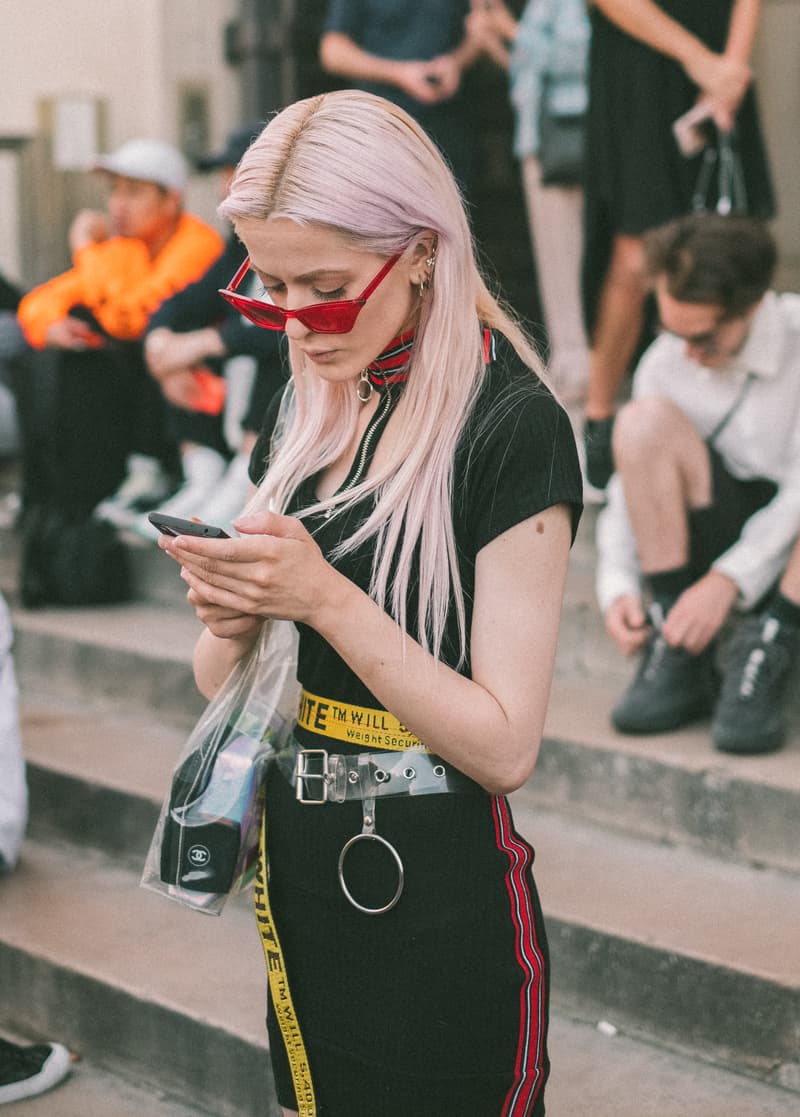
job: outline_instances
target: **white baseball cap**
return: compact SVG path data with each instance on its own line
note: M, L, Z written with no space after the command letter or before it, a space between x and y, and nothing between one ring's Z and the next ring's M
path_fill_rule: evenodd
M153 182L168 189L183 192L188 178L188 166L186 160L176 148L166 142L150 139L133 139L124 144L111 154L99 157L94 162L93 169L148 182Z

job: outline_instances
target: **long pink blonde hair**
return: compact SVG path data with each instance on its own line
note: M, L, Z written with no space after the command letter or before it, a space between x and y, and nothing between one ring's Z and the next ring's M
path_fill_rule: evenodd
M432 285L423 299L409 374L398 409L403 415L393 437L391 457L373 477L304 511L346 508L375 492L374 509L358 530L338 546L343 555L371 539L374 549L370 594L407 630L407 595L416 550L419 560L417 633L421 643L438 657L451 601L456 608L462 661L467 643L464 604L454 538L451 505L455 448L485 377L482 325L504 333L525 363L542 378L541 361L519 326L488 291L477 266L471 233L456 182L437 148L411 116L388 101L367 93L348 90L325 94L292 104L274 117L242 158L220 213L234 223L278 217L334 229L355 248L387 256L408 248L428 229L436 234L438 245ZM334 462L352 441L360 407L352 384L332 384L306 372L299 361L293 360L285 424L254 502L283 512L299 483Z

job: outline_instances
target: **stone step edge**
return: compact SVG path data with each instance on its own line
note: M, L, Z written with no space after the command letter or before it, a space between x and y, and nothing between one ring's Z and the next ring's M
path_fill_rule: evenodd
M78 698L94 706L126 711L132 714L145 710L183 725L191 725L207 705L195 687L189 654L182 658L154 656L137 647L128 648L98 644L93 639L77 639L64 633L49 633L40 629L16 627L14 650L16 671L23 702L34 700L46 684L50 698L60 697L73 702Z
M657 843L688 847L718 858L758 868L768 868L795 875L800 874L800 792L662 761L658 759L548 736L543 741L534 773L523 787L510 796L517 813L534 814L540 810L556 810L569 817Z
M74 1051L132 1082L137 1079L218 1117L241 1117L241 1113L264 1113L266 1117L279 1117L266 1045L255 1044L242 1036L199 1019L108 981L100 981L89 974L18 947L11 947L0 940L0 982L3 988L4 1024L43 1035L55 1035ZM46 990L46 995L31 999L31 990Z
M516 811L526 815L555 809L581 823L588 822L658 843L687 846L721 859L800 874L800 788L785 788L765 777L768 767L738 769L737 758L724 759L712 752L700 733L675 734L659 744L608 740L609 734L575 740L559 734L559 719L554 703L536 767L528 782L510 797ZM87 832L81 816L90 817L98 824L111 820L98 844L122 852L124 844L114 839L124 834L126 843L149 818L132 793L143 789L152 800L160 802L189 733L189 723L173 726L150 711L137 722L120 718L119 710L63 706L47 699L22 703L22 725L33 789L42 808L34 814L34 822L50 822L68 838ZM788 779L787 758L775 758Z
M661 1040L695 1043L708 1051L713 1061L738 1068L745 1061L747 1072L771 1082L791 1075L792 1054L791 1045L800 1025L797 987L717 963L599 925L598 921L566 916L549 896L547 884L543 890L558 996L590 1007L599 1019L614 1013L628 1025ZM136 890L137 872L108 868L105 858L89 858L103 872L125 882L124 905L136 913L146 901L171 909L169 902ZM741 1033L741 1013L730 1006L748 1005L748 1016L760 1022L758 1045ZM195 913L178 911L187 933L193 936L197 921L209 922ZM56 855L59 862L85 860L78 851ZM112 966L105 980L120 982L119 966ZM35 936L25 943L27 951L36 954ZM230 926L239 927L244 914L236 907L232 908L238 922ZM39 842L39 860L52 854ZM79 968L67 958L58 963L72 970ZM178 917L163 912L167 927ZM92 888L92 878L84 874L86 886ZM147 919L160 921L151 909ZM97 921L101 926L108 917L108 912ZM249 948L255 960L257 943ZM192 956L202 957L193 947Z
M198 1103L219 1112L219 1116L260 1112L260 1100L272 1094L263 1022L266 1000L264 962L248 898L231 898L222 920L189 911L138 886L141 872L122 867L103 856L76 848L66 849L27 840L18 869L3 883L4 902L0 912L0 986L3 990L3 1013L17 1029L55 1035L77 1052L99 1056L109 1067L128 1066L168 1091L194 1090Z
M177 733L168 732L162 739L142 742L142 765L134 787L120 788L120 772L106 783L91 748L76 763L76 771L65 770L59 757L59 769L34 761L30 763L31 833L47 839L69 841L141 863L149 845L177 754ZM660 888L674 880L676 858L683 858L682 878L690 898L697 891L697 902L714 893L716 877L720 877L720 902L724 905L730 887L760 889L768 900L780 906L794 879L793 875L721 860L709 854L643 835L633 835L583 816L565 814L556 803L532 797L525 787L510 797L518 829L536 845L541 844L553 864L566 855L573 867L572 874L555 879L554 885L572 902L566 885L570 877L582 872L593 890L596 886L590 872L596 849L623 867L630 877L641 878L644 890L655 884L654 901L658 899ZM610 920L612 913L597 895L594 907ZM60 741L70 747L69 731L63 731ZM698 926L702 941L709 938L701 922ZM170 755L161 754L164 741L170 743ZM653 937L648 923L641 921L648 937ZM101 748L106 744L101 731ZM662 943L669 949L669 938ZM738 954L730 955L733 964Z
M800 1094L800 1062L794 1038L800 1026L797 988L776 987L722 967L713 967L688 955L666 954L646 943L637 943L545 915L555 983L559 973L557 1000L560 1010L583 1019L610 1020L627 1035L677 1051L692 1052L694 1057ZM769 1022L770 1036L778 1040L778 1051L767 1051L768 1036L760 1034L761 1050L751 1047L752 1030L743 1035L744 1017L759 1024ZM742 1020L722 1014L732 1003L741 1007ZM691 1008L683 998L675 999L675 990L692 990Z

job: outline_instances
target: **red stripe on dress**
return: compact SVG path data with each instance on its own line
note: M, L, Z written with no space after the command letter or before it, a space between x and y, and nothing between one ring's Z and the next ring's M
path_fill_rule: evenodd
M510 913L515 936L515 953L522 972L522 982L520 990L520 1030L515 1062L515 1079L506 1097L501 1117L526 1117L531 1111L544 1082L544 962L537 938L532 897L527 875L531 862L531 851L514 835L508 804L504 797L495 797L491 800L498 848L508 855L509 865L505 880L510 902Z

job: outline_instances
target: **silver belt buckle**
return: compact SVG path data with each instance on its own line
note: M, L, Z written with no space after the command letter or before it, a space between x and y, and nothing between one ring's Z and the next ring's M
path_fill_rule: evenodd
M319 805L328 802L329 785L331 777L328 768L328 752L324 749L303 749L298 752L296 763L296 798L299 803L310 805ZM321 797L308 798L305 792L305 782L315 780L322 782ZM313 772L308 770L308 762L310 758L319 758L321 765L321 771Z

